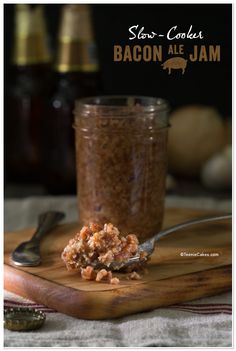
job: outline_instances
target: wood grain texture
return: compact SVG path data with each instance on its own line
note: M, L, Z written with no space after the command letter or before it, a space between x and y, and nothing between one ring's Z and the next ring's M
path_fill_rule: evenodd
M81 227L76 223L60 225L43 239L41 247L43 262L39 267L15 267L10 260L10 253L19 243L30 238L34 229L30 229L5 234L4 275L4 283L6 289L72 316L85 319L100 319L115 318L138 312L185 301L189 301L200 297L213 295L231 289L231 221L220 221L213 223L199 225L177 232L161 239L148 266L148 273L144 274L140 281L128 281L126 274L116 274L122 283L117 286L106 283L100 283L85 281L81 279L78 273L68 272L65 267L60 257L62 251L67 242ZM204 215L216 214L216 212L203 211L184 209L171 209L166 211L164 228L182 221ZM197 256L193 257L181 256L181 252L192 253L218 253L220 256Z

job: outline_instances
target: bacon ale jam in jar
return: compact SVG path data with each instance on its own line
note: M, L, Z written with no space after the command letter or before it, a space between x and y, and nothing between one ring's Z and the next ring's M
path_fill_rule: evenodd
M77 173L77 186L80 223L85 224L96 222L102 224L110 222L120 228L123 234L135 233L141 242L161 230L164 210L165 184L167 167L167 153L168 121L169 105L165 100L151 97L133 96L105 96L87 98L76 101L75 114L76 161Z

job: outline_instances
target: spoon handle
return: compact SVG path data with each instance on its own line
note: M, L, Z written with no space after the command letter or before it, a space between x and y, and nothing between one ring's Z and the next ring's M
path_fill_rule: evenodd
M204 217L192 220L190 220L168 228L161 231L156 235L153 238L155 242L161 238L167 235L180 229L182 229L192 225L197 224L214 221L219 220L229 219L232 218L232 214L229 214L225 215L221 215L210 217Z
M31 239L31 241L39 241L43 235L50 231L55 225L65 217L65 215L63 212L53 211L48 211L44 213L42 213L39 217L38 226L34 234Z

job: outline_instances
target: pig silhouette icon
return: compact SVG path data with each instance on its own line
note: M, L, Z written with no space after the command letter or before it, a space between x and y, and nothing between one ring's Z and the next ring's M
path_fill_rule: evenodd
M164 62L161 66L163 67L163 71L164 70L168 69L168 74L171 74L171 69L182 69L182 75L183 73L184 75L187 64L187 60L181 57L172 57Z

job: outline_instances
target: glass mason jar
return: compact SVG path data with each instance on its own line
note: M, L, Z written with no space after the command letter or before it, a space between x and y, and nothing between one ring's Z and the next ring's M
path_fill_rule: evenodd
M169 106L166 101L158 98L133 96L106 96L86 98L76 101L75 114L75 125L77 182L78 202L80 221L83 225L95 222L103 224L110 222L119 228L124 234L133 233L142 241L156 233L161 229L164 209L165 186L167 166L167 151L168 117Z

